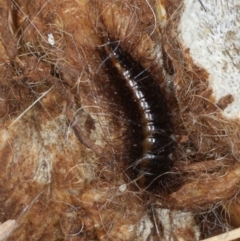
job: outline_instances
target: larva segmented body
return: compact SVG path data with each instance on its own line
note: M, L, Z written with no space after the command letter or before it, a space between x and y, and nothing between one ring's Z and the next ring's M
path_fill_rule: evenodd
M110 38L106 38L108 43L104 44L105 59L108 69L112 69L112 77L120 89L119 93L124 95L121 97L128 100L124 100L127 105L125 109L128 116L132 130L131 135L134 136L132 145L132 149L135 154L131 155L131 163L128 168L131 177L134 177L139 186L148 189L154 186L153 184L164 184L167 176L166 173L170 171L173 164L170 156L174 150L176 145L175 141L171 138L172 131L169 125L169 113L165 99L158 84L154 81L149 72L133 59L129 54L124 52L117 42L113 42ZM137 133L141 131L141 135Z

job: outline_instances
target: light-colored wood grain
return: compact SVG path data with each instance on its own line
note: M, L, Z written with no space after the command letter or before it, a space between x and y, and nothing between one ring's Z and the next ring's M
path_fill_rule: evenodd
M237 228L237 229L221 234L213 237L202 240L203 241L232 241L238 238L240 238L240 228Z

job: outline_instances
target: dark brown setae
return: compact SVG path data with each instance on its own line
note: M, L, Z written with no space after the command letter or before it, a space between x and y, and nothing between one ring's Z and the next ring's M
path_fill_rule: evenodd
M127 53L123 51L119 44L119 41L114 41L107 37L107 42L103 45L104 61L112 79L116 85L119 95L121 96L122 102L125 106L128 123L132 140L131 152L129 157L130 161L127 165L127 174L142 188L151 189L159 185L165 185L168 178L168 173L172 170L173 162L170 156L174 150L176 145L175 141L171 138L172 132L169 123L170 116L166 101L159 86L151 76L149 72L138 63Z

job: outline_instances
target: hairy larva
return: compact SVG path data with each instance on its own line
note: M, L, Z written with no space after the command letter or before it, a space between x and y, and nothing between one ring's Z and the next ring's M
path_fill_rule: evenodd
M122 101L125 106L126 114L130 120L129 123L131 131L132 144L130 158L130 162L127 169L130 177L134 179L139 186L148 190L153 188L159 184L165 186L169 171L171 171L173 164L171 155L177 145L171 136L172 132L169 122L170 115L165 98L159 86L151 76L148 70L145 69L120 47L119 41L113 41L109 36L103 46L103 50L105 57L104 61L107 66L107 70L111 72L111 76L117 87L118 92L121 96Z

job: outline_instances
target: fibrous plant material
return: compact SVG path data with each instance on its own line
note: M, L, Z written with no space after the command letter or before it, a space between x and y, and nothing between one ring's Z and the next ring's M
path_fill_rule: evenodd
M238 89L239 61L237 36L239 24L237 16L239 5L233 0L224 5L222 1L216 2L206 0L182 1L141 0L121 1L74 0L62 1L50 0L30 1L0 0L0 7L0 53L0 137L0 177L1 201L0 223L11 219L18 224L8 232L9 240L149 240L200 240L239 226L239 209L238 188L240 181L239 148ZM142 101L140 106L144 111L123 104L131 101L115 83L122 80L116 77L107 61L115 59L110 55L119 52L106 50L112 42L129 59L128 66L122 66L130 71L137 66L141 70L132 77L138 79L143 70L152 77L140 88L152 101ZM136 146L141 146L142 136L147 138L147 144L160 139L165 133L167 139L177 143L176 147L165 153L171 162L166 173L161 171L159 175L171 176L160 185L161 177L157 175L158 164L152 155L147 163L131 160ZM160 116L154 106L156 100L161 100L169 113L163 113L164 120L170 128L159 134L162 126L157 129L158 138L151 138L149 133L145 134L144 121L150 123L150 119L146 117L147 110L151 110L154 128L160 124ZM151 191L144 185L139 185L139 178L153 175L154 187ZM150 94L153 83L160 91ZM107 35L111 38L111 43L103 42ZM145 109L143 102L151 105ZM139 173L131 175L135 168ZM160 146L166 151L163 141ZM105 56L101 52L105 47ZM134 101L141 101L141 96ZM220 15L226 17L221 20Z

